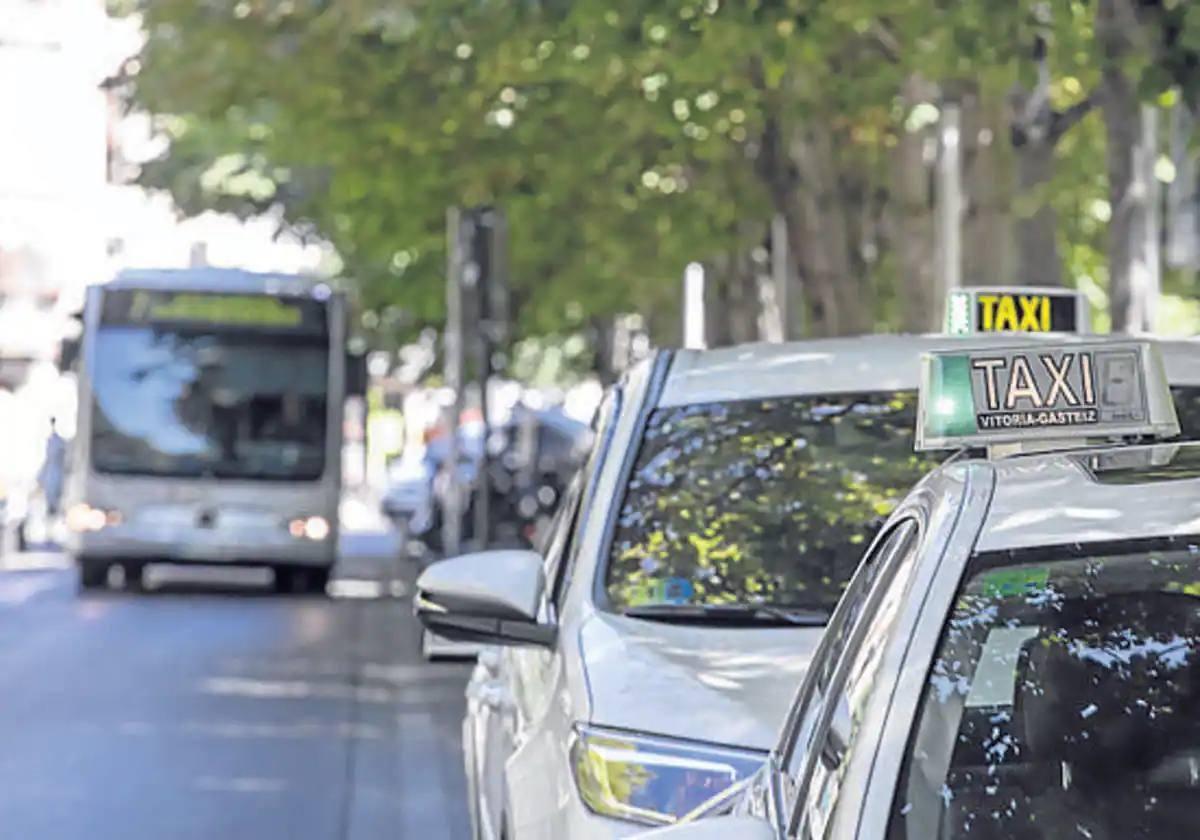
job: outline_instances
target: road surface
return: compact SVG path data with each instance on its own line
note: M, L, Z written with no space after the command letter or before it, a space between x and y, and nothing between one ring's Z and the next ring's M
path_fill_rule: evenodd
M0 835L15 838L213 839L358 840L373 838L456 840L467 837L459 733L468 665L422 663L410 607L412 567L397 558L396 538L388 532L367 529L343 537L343 558L329 598L278 596L246 579L230 577L160 576L155 590L142 596L115 591L81 597L61 555L48 553L8 556L0 567Z

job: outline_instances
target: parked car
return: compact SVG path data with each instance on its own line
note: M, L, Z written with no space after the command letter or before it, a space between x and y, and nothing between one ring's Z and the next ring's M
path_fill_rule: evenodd
M839 597L871 538L906 492L945 454L913 452L916 394L922 352L964 346L965 338L869 336L705 351L661 352L614 388L600 408L595 446L542 553L523 551L456 558L428 568L418 583L418 613L430 628L447 635L505 645L498 653L481 655L469 685L464 744L474 832L487 840L555 840L625 836L644 826L671 823L762 766ZM1175 344L1165 354L1178 401L1193 402L1200 385L1200 355L1191 344ZM970 347L1010 347L1013 336L978 336Z
M486 446L491 493L489 506L490 544L508 546L529 546L556 509L567 483L586 457L590 447L591 433L587 426L566 416L559 409L531 409L518 406L509 422L492 427L485 443L482 424L465 424L459 431L459 465L453 476L442 467L450 449L447 437L437 437L428 444L424 457L427 492L420 495L420 505L410 517L410 533L437 553L442 553L442 528L450 491L457 490L462 498L460 533L465 543L473 540L475 531L475 490Z
M1044 352L967 355L968 365L941 365L930 381L941 384L924 404L925 437L973 449L991 447L988 457L959 459L934 471L906 499L876 539L838 606L773 752L759 772L670 828L646 834L646 840L829 838L916 840L972 838L1190 837L1200 816L1200 627L1199 444L1135 445L1096 440L1173 437L1178 429L1160 367L1133 344ZM1023 376L1044 366L1055 374Z

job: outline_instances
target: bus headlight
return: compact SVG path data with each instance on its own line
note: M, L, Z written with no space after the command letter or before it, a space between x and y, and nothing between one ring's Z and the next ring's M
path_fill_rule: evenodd
M579 725L571 749L571 760L578 792L588 808L598 815L651 825L671 824L735 784L757 772L767 758L764 753L657 737L635 736L627 733Z
M107 527L118 525L124 520L120 511L96 508L84 503L79 503L68 509L65 516L65 520L68 528L77 533L94 532L102 530Z
M315 541L322 541L328 538L331 530L329 523L324 517L318 516L296 518L290 521L288 525L289 534L298 539L303 538Z

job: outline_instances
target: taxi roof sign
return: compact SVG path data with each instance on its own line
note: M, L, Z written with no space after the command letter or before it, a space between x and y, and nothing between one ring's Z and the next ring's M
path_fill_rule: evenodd
M952 290L947 296L945 311L945 333L952 335L969 335L981 333L1090 333L1090 312L1086 297L1080 291L1058 287L1013 287L969 287Z
M1179 434L1179 425L1157 345L1148 341L1109 341L1055 345L1038 345L931 352L923 355L915 449L925 450L946 448L1135 436L1171 437Z

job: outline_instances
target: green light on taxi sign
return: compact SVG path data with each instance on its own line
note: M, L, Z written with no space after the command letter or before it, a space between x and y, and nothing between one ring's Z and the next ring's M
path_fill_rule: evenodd
M1050 442L1135 436L1170 437L1179 434L1179 427L1157 346L1148 341L1112 341L1052 344L927 353L923 358L918 410L917 449L927 449L1023 443L1031 441Z
M945 355L932 358L929 385L929 415L926 419L926 433L936 437L960 437L974 434L978 431L974 415L969 357L965 355Z
M949 294L947 298L945 317L945 332L951 335L967 335L973 332L971 312L972 298L970 292L960 291L954 291Z

